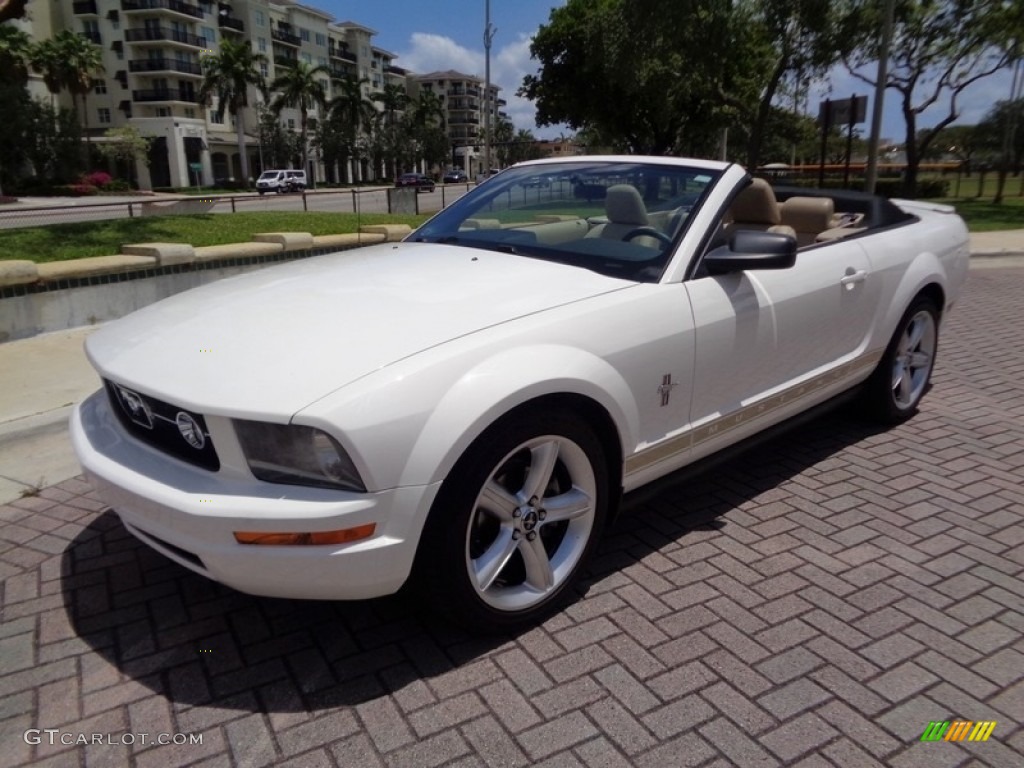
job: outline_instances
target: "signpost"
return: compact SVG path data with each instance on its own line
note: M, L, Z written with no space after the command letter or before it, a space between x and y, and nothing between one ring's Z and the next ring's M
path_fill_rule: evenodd
M194 162L189 164L190 171L194 172L196 174L195 178L195 182L198 192L200 189L201 183L201 175L203 166L201 162Z
M834 100L827 99L819 104L819 115L818 120L822 127L822 135L819 174L819 188L824 186L824 169L827 151L827 142L828 134L832 126L845 124L848 128L846 155L844 177L844 186L848 185L852 146L852 134L854 125L865 122L866 116L867 97L855 95L848 99Z

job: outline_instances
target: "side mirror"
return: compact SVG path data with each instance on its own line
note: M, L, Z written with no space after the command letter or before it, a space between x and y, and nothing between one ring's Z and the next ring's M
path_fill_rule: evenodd
M714 275L749 270L774 269L786 269L795 265L797 250L797 241L791 236L785 234L745 230L739 230L732 235L727 247L715 249L704 257L702 265L708 274Z

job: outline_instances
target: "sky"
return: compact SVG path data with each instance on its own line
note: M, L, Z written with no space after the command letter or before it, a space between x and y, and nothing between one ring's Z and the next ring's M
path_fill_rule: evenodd
M347 0L306 0L305 4L325 10L341 21L353 21L378 31L373 44L397 55L396 65L421 73L449 69L483 77L485 70L484 28L485 24L485 0L378 0L372 3ZM530 39L541 25L548 22L552 8L564 5L562 0L490 0L491 24L496 28L491 47L491 81L503 88L502 95L508 102L506 109L517 129L530 129L537 137L550 138L573 133L564 126L537 128L534 120L535 112L532 103L515 95L525 75L536 72L537 66L529 54ZM976 124L996 102L1009 97L1011 73L1005 70L970 86L957 101L960 114L957 124ZM817 103L825 98L841 99L856 95L868 95L868 122L860 127L864 135L868 135L874 90L841 67L832 71L827 79L811 87L810 111L817 115ZM896 91L888 90L884 102L882 137L902 142L905 129ZM932 126L947 113L949 101L945 97L917 121L920 128Z

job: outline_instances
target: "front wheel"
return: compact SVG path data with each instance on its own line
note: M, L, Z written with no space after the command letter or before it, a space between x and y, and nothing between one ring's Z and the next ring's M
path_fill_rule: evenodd
M600 536L607 515L610 493L605 453L593 430L569 414L539 413L512 416L495 425L473 444L448 477L434 505L421 544L421 573L433 604L452 619L474 631L505 631L536 622L570 595L572 586Z
M865 386L863 402L871 415L880 421L893 424L904 421L913 415L928 388L937 350L938 338L939 312L932 300L922 295L914 301L904 314L877 368Z

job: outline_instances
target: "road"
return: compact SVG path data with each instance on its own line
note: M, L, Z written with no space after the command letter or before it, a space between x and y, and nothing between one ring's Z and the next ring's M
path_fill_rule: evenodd
M91 197L83 198L23 198L17 203L0 206L0 229L8 229L70 223L92 222L144 215L143 206L166 208L176 201L188 201L194 205L208 200L213 202L209 212L215 213L278 211L300 211L388 213L388 194L390 187L362 187L364 188L311 190L303 194L271 194L243 193L235 195L216 195L206 198L198 196L183 197L174 195ZM471 184L438 185L434 192L418 193L418 212L435 212L449 205L467 192Z

